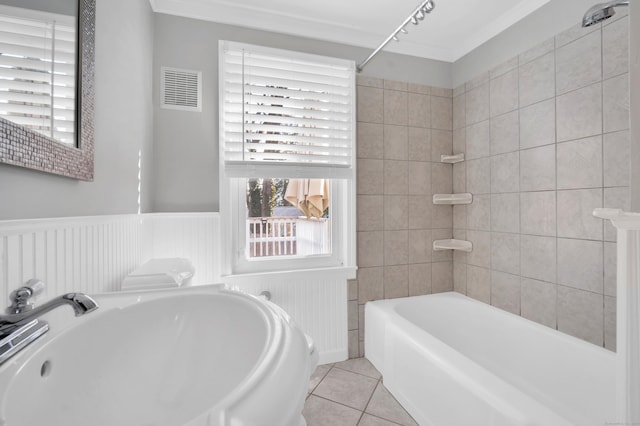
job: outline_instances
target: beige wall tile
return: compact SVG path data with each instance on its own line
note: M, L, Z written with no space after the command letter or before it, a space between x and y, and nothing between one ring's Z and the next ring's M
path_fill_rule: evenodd
M453 98L453 111L452 113L453 129L458 129L463 128L466 124L466 97L464 93L461 94Z
M556 308L557 294L557 285L551 283L525 278L521 278L521 315L525 318L554 329L557 327L557 312Z
M362 159L357 160L357 193L364 195L379 195L383 194L383 171L384 163L382 160Z
M408 129L406 126L384 125L384 135L383 139L384 143L384 159L399 160L408 160L408 151L409 147L408 142Z
M617 314L616 303L617 303L615 298L605 296L604 301L604 347L612 351L616 351L617 347L616 330L616 318Z
M521 246L520 250L521 262L521 276L543 281L555 283L557 278L556 267L556 239L552 237L543 237L537 236L521 235Z
M421 195L419 196L409 196L409 229L426 229L431 228L432 222L432 212L434 207L431 198Z
M521 299L520 282L520 277L518 276L496 271L495 270L491 272L491 304L494 306L519 316L521 311L520 303Z
M559 142L577 139L592 136L602 133L602 83L598 83L567 93L556 98L557 130L557 141Z
M604 242L604 295L612 297L617 297L617 247L615 243L608 242Z
M432 293L438 293L452 291L453 289L453 262L436 262L432 264Z
M451 262L453 259L453 255L452 250L436 251L432 250L434 240L450 239L453 237L453 233L452 229L432 229L432 235L431 240L429 243L429 247L431 251L432 262Z
M453 141L452 132L447 130L438 130L434 129L431 131L432 139L432 152L431 161L440 163L441 159L441 155L448 155L452 154L453 145Z
M400 265L396 266L388 266L384 268L384 295L385 299L404 297L408 297L409 292L408 279L408 265Z
M520 219L521 233L526 234L544 236L556 236L556 191L543 191L541 192L524 192L520 193Z
M551 98L555 96L555 64L554 53L550 52L524 65L520 66L519 71L519 103L520 107L527 106Z
M491 155L495 155L500 154L517 151L519 148L519 110L514 110L514 111L495 117L490 120L490 149Z
M467 265L467 296L485 303L490 304L491 294L491 271L488 269L478 267L471 265Z
M384 195L404 195L408 194L408 165L406 161L388 160L384 160L384 175L383 179Z
M358 241L357 258L359 267L363 268L383 265L383 231L361 231L357 233Z
M400 91L407 91L408 87L407 82L391 80L385 79L383 82L384 86L384 90L385 89Z
M467 229L490 231L491 226L490 209L490 195L473 195L473 202L467 206Z
M359 264L359 268L357 272L358 290L358 303L363 304L369 301L384 299L383 274L383 267L366 268Z
M438 96L431 96L431 129L452 130L452 99Z
M491 230L499 232L520 233L520 213L519 209L520 205L520 198L518 193L513 193L509 194L493 194L491 197Z
M452 193L453 189L453 182L452 169L451 165L442 163L431 163L431 169L432 173L431 178L432 187L431 188L431 194L445 194Z
M493 117L512 111L518 108L519 103L518 96L518 70L514 69L494 79L490 80L490 116Z
M604 342L604 307L604 296L585 291L562 286L558 286L558 330L572 335L590 342L599 346L603 346Z
M556 147L552 145L551 145L520 151L520 191L533 191L552 190L556 188Z
M602 136L598 135L593 137L567 142L557 144L557 189L570 189L593 188L602 187L603 179L602 166L603 168L603 159Z
M383 136L384 134L382 124L359 122L357 125L357 157L359 158L382 159L384 154Z
M423 263L427 263L432 261L432 230L412 230L408 236L408 263L414 264Z
M383 215L383 225L385 230L397 230L408 229L409 221L409 200L407 195L385 195L382 209Z
M485 120L466 127L466 152L465 159L470 160L490 156L490 124L489 120Z
M525 149L556 143L556 124L555 97L551 99L537 103L519 110L520 149Z
M431 128L431 100L429 95L427 95L416 93L408 93L408 125L416 127L427 128Z
M388 265L406 265L408 262L408 249L409 235L407 230L398 230L394 231L384 231L384 263L385 267Z
M394 90L384 90L384 124L389 124L406 126L408 123L408 99L407 92L403 92Z
M477 266L489 269L491 266L491 232L467 230L466 235L467 240L473 244L473 250L467 254L467 263L471 265Z
M519 178L520 156L518 151L509 153L497 155L491 157L491 194L499 193L518 192L519 190Z
M473 124L489 119L489 83L485 83L466 92L466 110L465 112L467 125Z
M587 35L593 32L601 30L601 24L597 24L587 27L582 27L581 23L578 23L570 28L556 35L555 40L555 45L557 49L571 42Z
M603 78L606 79L629 71L629 18L625 17L611 24L604 27L602 32L603 54Z
M603 242L599 241L593 241L558 238L557 242L558 254L558 284L588 291L600 294L603 294L603 277L604 273L603 264Z
M379 195L359 195L357 198L357 231L371 231L382 230L384 225L383 218L383 196Z
M431 157L431 129L426 129L413 127L409 127L408 132L408 146L409 158L414 161L430 161Z
M357 86L357 120L360 122L379 123L383 123L383 90L378 88L371 87Z
M604 195L603 206L607 208L614 208L621 209L625 211L631 211L630 200L630 193L628 187L619 187L615 188L604 188ZM610 221L604 221L604 241L611 241L615 242L617 239L617 231Z
M563 46L556 50L556 93L561 94L592 84L602 79L602 56L599 54L594 54L601 52L601 33L596 31Z
M409 195L421 195L430 196L432 193L431 177L432 169L432 164L428 162L409 161L408 164L409 172L408 170L409 176L408 191Z
M520 234L515 234L492 232L491 235L491 269L518 275L520 274Z
M383 79L367 76L361 74L357 74L356 77L356 81L357 85L364 86L374 87L379 88L384 88L384 83Z
M409 277L409 296L416 296L420 295L431 294L432 290L432 285L431 281L432 273L431 269L432 263L422 263L420 264L410 264L408 269Z
M479 194L486 194L490 193L491 185L491 165L490 158L487 157L474 160L470 160L466 162L466 183L467 191L474 195Z
M593 217L592 213L595 208L602 207L603 203L603 193L602 189L585 189L581 190L569 190L557 192L557 227L558 237L599 240L603 240L603 220Z
M555 47L555 38L550 38L519 55L519 65L521 66L548 53L553 51Z
M467 293L467 264L455 262L453 266L454 291L466 295Z
M629 186L629 157L630 153L629 146L629 131L622 131L603 135L603 145L604 159L603 163L604 183L604 187L625 186Z
M603 108L604 132L606 133L629 129L629 119L630 103L629 98L630 94L629 89L629 74L622 74L622 75L603 81Z

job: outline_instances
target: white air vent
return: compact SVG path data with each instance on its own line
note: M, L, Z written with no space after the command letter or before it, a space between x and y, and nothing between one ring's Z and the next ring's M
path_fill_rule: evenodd
M161 67L161 104L162 108L201 112L202 72L165 67Z

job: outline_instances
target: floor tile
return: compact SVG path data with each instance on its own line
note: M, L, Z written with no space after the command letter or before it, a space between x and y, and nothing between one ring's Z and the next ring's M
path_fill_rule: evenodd
M303 410L303 414L308 426L356 426L361 416L361 412L359 411L331 401L311 395L306 402Z
M309 384L308 393L311 393L315 388L322 380L333 366L333 364L326 364L324 365L318 365L315 371L311 375Z
M313 392L313 395L319 396L348 406L362 411L366 406L378 382L376 379L353 373L337 368L333 368L329 372L316 388Z
M370 401L365 410L365 412L376 416L399 424L405 426L417 426L417 424L412 418L381 383L380 381Z
M364 375L376 379L380 379L381 375L375 368L370 361L363 357L361 358L348 359L347 361L335 363L335 367L352 372Z
M364 413L358 425L359 426L398 426L398 424Z

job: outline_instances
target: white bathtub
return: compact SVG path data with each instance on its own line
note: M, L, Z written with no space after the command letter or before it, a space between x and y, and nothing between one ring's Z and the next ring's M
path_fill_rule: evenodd
M456 293L442 293L433 295L368 302L365 308L365 355L383 375L385 385L421 426L538 426L584 425L602 426L615 420L615 353Z

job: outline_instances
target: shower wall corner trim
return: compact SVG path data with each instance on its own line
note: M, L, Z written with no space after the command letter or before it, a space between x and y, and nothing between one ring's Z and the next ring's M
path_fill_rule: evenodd
M599 208L594 210L594 216L610 220L617 230L617 382L616 387L617 421L621 424L640 424L640 213L628 213L618 209L605 209Z

